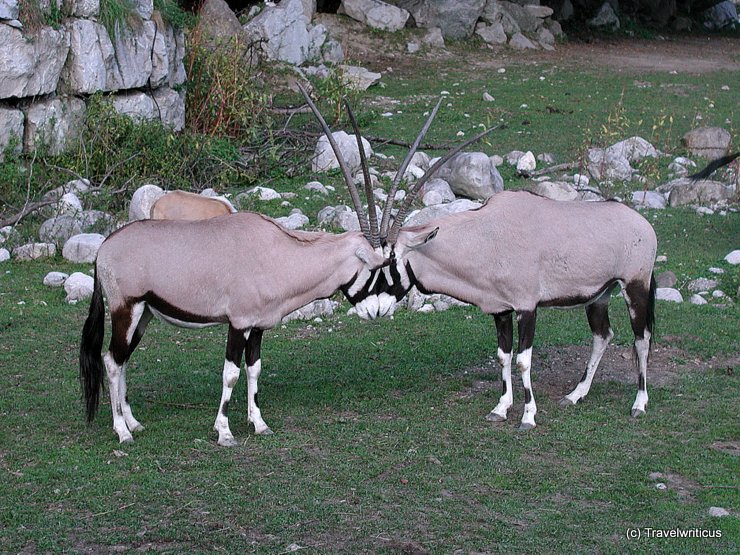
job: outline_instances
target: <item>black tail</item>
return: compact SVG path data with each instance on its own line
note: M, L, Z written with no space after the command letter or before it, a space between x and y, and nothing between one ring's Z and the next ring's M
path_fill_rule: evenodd
M708 164L705 168L698 172L688 176L691 180L696 181L708 178L710 175L718 169L730 163L740 156L740 151L717 159Z
M92 422L98 409L100 393L103 385L104 365L101 353L104 336L104 325L105 309L101 286L95 270L94 289L88 316L83 327L80 348L80 383L86 407L87 421Z
M652 274L650 284L646 326L651 335L650 338L650 346L652 346L654 336L655 320L655 306L657 285L654 274Z

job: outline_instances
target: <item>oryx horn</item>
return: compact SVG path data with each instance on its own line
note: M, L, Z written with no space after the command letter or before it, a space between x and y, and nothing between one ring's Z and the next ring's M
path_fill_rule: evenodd
M320 123L340 166L358 217L360 227L362 232L372 245L372 234L371 234L368 220L363 208L357 189L354 184L351 173L345 161L328 125L309 95L300 82L296 84L310 108ZM363 147L360 147L361 152Z
M387 236L393 204L398 187L412 158L435 117L441 104L443 97L440 98L417 137L400 167L394 179L384 208L380 229L380 235L384 238Z
M365 188L365 192L368 205L368 216L371 236L369 241L374 248L380 247L380 231L378 225L375 203L372 187L372 183L362 141L361 133L355 117L350 105L346 98L343 98L348 116L353 127L359 152Z
M388 243L394 244L396 240L406 214L411 204L418 194L422 186L433 176L436 171L453 157L465 148L478 141L498 127L498 125L485 130L451 150L446 155L441 158L415 183L413 188L408 193L399 209L393 224L388 232L387 239Z

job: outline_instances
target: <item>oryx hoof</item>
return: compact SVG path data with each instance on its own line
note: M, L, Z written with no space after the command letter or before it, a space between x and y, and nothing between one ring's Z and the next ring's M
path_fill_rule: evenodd
M490 422L497 423L502 423L506 421L508 419L504 416L502 416L494 412L491 412L485 416L485 419Z
M131 432L141 432L145 430L144 426L139 423L131 429Z
M526 422L522 422L517 430L522 431L527 431L535 428L536 426L535 424Z
M119 443L122 444L130 444L134 443L134 440L132 436L130 435L126 436L125 436L119 439Z
M229 448L237 447L238 443L233 437L228 437L221 439L220 437L217 443L221 446Z
M260 431L255 430L255 434L257 435L266 436L272 435L275 433L268 427L266 427L266 428Z
M644 415L645 414L645 410L637 408L633 409L632 408L631 415L633 418L637 418Z
M565 397L561 399L560 403L559 403L561 407L568 407L575 406L576 402L567 397Z

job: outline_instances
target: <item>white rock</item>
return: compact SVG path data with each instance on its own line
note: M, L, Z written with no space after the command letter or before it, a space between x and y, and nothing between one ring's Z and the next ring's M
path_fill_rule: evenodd
M422 202L425 206L429 206L443 203L443 198L441 194L437 191L430 191L425 193L422 198Z
M715 211L708 207L701 206L696 208L695 212L700 215L712 215L716 212Z
M95 233L87 233L73 236L65 242L62 252L63 257L67 260L77 263L93 263L96 258L98 249L105 239L103 235Z
M13 151L16 154L20 153L23 145L24 127L24 114L20 109L0 107L0 162L4 161L4 155L7 148L13 143L15 143Z
M347 87L359 91L367 90L371 86L375 84L382 78L382 74L373 72L359 66L345 65L336 66L341 70L344 83Z
M129 221L141 220L150 218L151 208L155 201L164 195L164 191L161 187L151 184L147 184L137 189L133 195L129 207Z
M657 288L656 293L656 298L659 300L669 301L679 303L683 303L683 298L681 294L677 289L673 288Z
M487 102L491 102L495 101L494 97L487 92L484 92L483 95L483 100Z
M58 204L58 211L60 215L77 215L83 211L82 203L75 193L69 192L71 193L65 193L61 198Z
M276 200L282 198L281 194L273 189L261 186L257 186L247 191L247 194L254 195L254 194L258 195L260 201L265 201Z
M472 199L486 199L494 194L503 190L503 180L496 167L492 164L489 156L481 152L464 152L456 155L437 171L436 176L448 182L454 193Z
M740 264L740 250L734 250L724 257L725 261L732 265L735 265Z
M664 195L655 191L632 191L632 201L635 206L639 208L640 207L655 209L663 209L666 207L667 201Z
M47 98L34 103L26 110L26 125L24 141L24 150L32 151L42 145L53 155L60 154L67 145L74 139L78 137L83 125L86 106L83 100L70 96L59 98Z
M537 46L521 32L516 32L509 40L509 46L517 50L537 49Z
M707 302L701 295L697 294L693 294L688 301L692 304L697 305L702 305L707 304Z
M425 35L422 39L423 42L428 45L435 48L445 48L444 37L442 31L439 27L433 27L428 29Z
M588 176L579 174L574 174L573 179L573 181L576 187L588 187L590 180Z
M729 511L721 507L714 507L714 506L709 508L708 512L709 516L714 517L725 517L730 515Z
M332 135L343 157L347 163L351 171L355 171L361 167L360 154L356 139L354 135L350 135L343 131L332 132ZM316 145L312 162L312 172L323 172L339 167L339 164L326 135L322 135L319 139ZM370 144L365 138L361 139L366 158L370 158L374 154Z
M19 261L35 260L40 258L51 257L55 256L56 252L56 246L52 243L30 243L15 248L12 253L14 258Z
M505 155L505 159L510 165L515 166L520 158L525 154L523 151L513 150Z
M4 262L10 259L10 253L8 249L2 248L0 248L0 262Z
M619 142L607 148L608 152L616 156L625 158L631 162L635 162L647 157L658 158L658 151L648 141L638 136L634 136L625 140Z
M534 155L531 151L527 151L523 156L518 159L516 168L519 173L527 173L536 170L536 160Z
M587 159L588 168L591 175L598 180L605 180L630 181L635 170L631 167L628 159L616 152L605 149L592 148L588 150Z
M74 304L81 300L87 299L92 296L94 287L94 280L92 276L79 272L75 272L66 279L64 284L64 288L67 295L65 299L67 303Z
M309 218L303 214L295 213L285 217L280 217L275 220L281 225L287 229L292 230L296 230L302 228L309 223Z
M0 244L4 244L6 242L10 240L17 240L20 236L13 226L6 226L1 228L0 229Z
M565 201L576 200L580 196L573 186L565 182L556 182L544 181L533 184L530 188L531 191L537 194L554 200Z
M328 189L321 183L317 181L313 181L308 183L304 186L304 189L316 192L324 195L328 195L329 193Z
M707 270L711 273L716 274L724 274L725 272L723 269L715 267L711 267Z
M712 292L712 297L717 298L723 298L727 295L721 290L717 289Z
M286 323L295 320L314 320L322 316L331 316L339 305L338 302L327 299L321 299L312 302L304 306L289 314L282 319L282 323Z
M663 263L667 262L668 259L667 256L663 255L660 255L656 256L656 263Z
M435 205L410 213L403 224L407 226L422 225L449 214L470 210L482 207L481 203L472 201L467 199L460 199L453 202Z
M426 153L421 151L417 151L411 158L410 163L426 172L430 167L430 163L431 159Z
M718 286L718 282L715 280L704 278L699 278L689 282L687 287L690 292L709 291L714 289Z
M387 31L394 32L403 29L410 15L408 11L402 8L377 0L342 0L340 7L337 13L342 13L347 15L351 18L361 22L372 28Z
M68 274L61 272L53 271L48 273L44 278L43 283L45 286L52 287L61 287L69 276Z
M456 198L448 182L439 178L432 178L422 187L422 194L425 195L430 192L435 192L441 195L441 202L453 202Z

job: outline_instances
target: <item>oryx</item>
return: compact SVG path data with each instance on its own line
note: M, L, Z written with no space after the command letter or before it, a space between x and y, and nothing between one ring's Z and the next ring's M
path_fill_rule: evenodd
M233 388L239 376L242 356L245 351L248 382L248 417L258 435L271 433L255 401L261 368L260 349L263 331L277 325L284 316L316 299L328 297L341 288L350 298L363 297L362 291L369 288L375 271L388 262L376 246L380 244L375 229L372 234L358 194L350 179L348 185L363 232L338 233L288 231L271 218L255 213L243 212L196 221L143 220L130 223L109 236L100 247L95 266L94 292L82 333L80 349L80 376L88 422L97 412L105 368L107 373L114 429L121 443L133 441L132 433L144 429L132 413L127 397L126 365L153 315L181 327L196 328L218 324L228 325L222 394L214 426L220 445L232 446L236 444L228 424L228 408ZM104 334L105 309L103 295L107 298L112 326L109 349L101 356ZM341 160L345 176L349 171Z
M565 307L584 306L593 337L591 356L580 382L561 404L575 404L586 396L599 363L613 334L608 320L608 303L612 292L619 283L628 306L638 370L638 393L631 412L634 417L644 414L647 405L646 374L654 320L655 282L652 274L657 245L656 235L650 224L637 212L617 202L554 201L528 192L504 192L494 195L480 209L454 214L421 226L402 227L405 215L431 172L420 178L406 196L391 226L390 221L395 192L408 162L435 115L435 107L391 186L378 233L390 266L378 270L372 291L362 291L363 298L350 298L356 305L358 315L368 319L393 313L395 304L414 286L424 293L443 293L476 306L494 318L498 341L498 359L502 367L503 395L486 419L493 421L504 421L513 402L511 371L513 344L512 314L516 313L518 327L517 366L521 372L525 395L525 407L520 428L527 429L535 427L536 406L530 378L532 348L537 310L541 307ZM448 159L449 155L436 163L434 169Z

